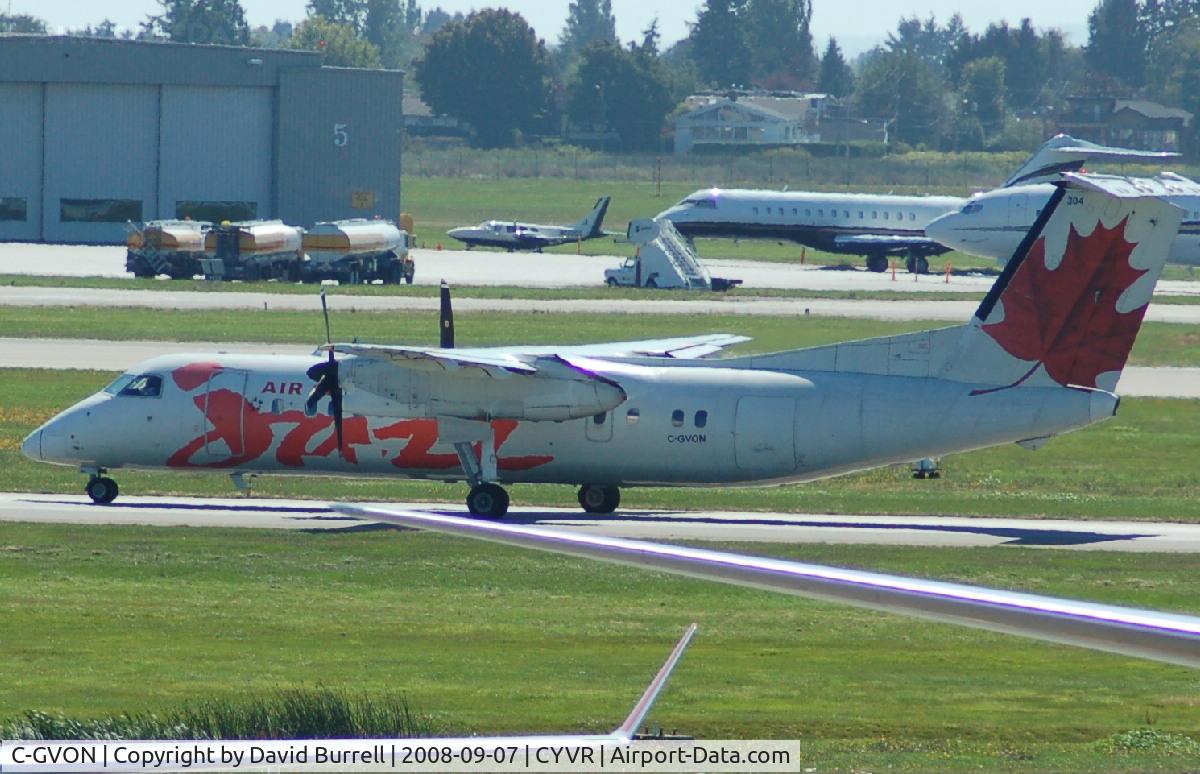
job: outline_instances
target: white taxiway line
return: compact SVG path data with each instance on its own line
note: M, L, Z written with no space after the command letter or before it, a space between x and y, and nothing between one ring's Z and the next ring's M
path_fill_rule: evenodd
M1082 550L1200 553L1200 525L1167 523L947 517L859 516L783 513L663 511L623 511L604 519L570 509L519 507L510 512L507 522L573 529L592 534L663 541L689 540L953 547L1017 546ZM95 525L110 524L315 530L356 530L388 528L383 525L358 521L336 514L319 501L247 498L201 498L124 496L109 506L94 505L83 495L0 493L0 521ZM465 515L463 506L446 504L390 503L386 507Z

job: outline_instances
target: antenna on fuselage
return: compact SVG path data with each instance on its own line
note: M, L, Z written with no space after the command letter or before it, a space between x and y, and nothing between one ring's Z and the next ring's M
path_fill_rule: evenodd
M455 339L454 324L450 289L448 283L443 279L440 286L440 349L451 349L455 347Z

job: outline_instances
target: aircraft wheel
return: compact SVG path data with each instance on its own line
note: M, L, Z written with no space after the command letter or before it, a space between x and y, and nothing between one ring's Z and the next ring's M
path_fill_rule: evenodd
M928 273L929 264L927 258L923 256L909 256L906 260L906 268L909 273L918 274L924 274Z
M85 490L89 497L97 504L108 504L115 500L119 492L119 488L115 480L107 477L96 477L89 480Z
M501 519L506 515L510 502L507 492L497 484L487 483L472 488L467 498L466 503L471 514L478 517L493 519Z
M871 255L867 257L866 264L868 271L878 273L882 273L886 271L888 267L888 262L886 256L882 255Z
M584 485L579 489L578 500L583 509L588 513L603 514L609 514L616 510L620 502L620 489L615 486Z

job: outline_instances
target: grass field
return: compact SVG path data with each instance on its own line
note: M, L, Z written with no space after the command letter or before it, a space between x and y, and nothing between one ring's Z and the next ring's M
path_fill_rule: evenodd
M0 716L36 709L85 717L126 710L164 710L189 699L235 697L322 684L352 693L401 694L445 732L607 731L624 716L687 622L699 621L701 632L653 716L658 723L706 738L800 738L810 767L843 769L1176 770L1192 759L1175 755L1200 724L1194 671L775 595L406 531L314 533L235 530L13 525L0 525L0 609L9 622L0 650ZM754 545L752 552L1188 612L1200 612L1200 580L1192 556L1049 552L1026 549L934 549ZM1157 751L1123 752L1127 733L1150 726Z
M719 332L736 333L752 337L754 341L734 349L734 353L775 351L947 326L947 321L883 321L846 318L796 317L789 318L737 315L546 314L535 311L519 313L456 313L456 329L459 346L523 344L561 344L658 338ZM306 312L245 310L172 310L168 313L155 309L87 307L0 307L0 329L4 336L90 338L113 340L213 341L318 344L325 338L320 315ZM436 316L431 312L357 312L350 304L333 299L333 328L335 341L361 340L376 343L434 344L437 340ZM1200 365L1200 327L1149 322L1143 326L1131 355L1132 365Z
M1200 425L1200 401L1126 399L1116 419L1058 438L1034 453L1013 445L943 459L944 478L934 481L915 481L904 468L883 469L804 485L762 488L676 489L628 489L622 500L626 508L719 509L849 513L1012 515L1040 517L1115 518L1192 521L1200 519L1200 482L1195 473L1195 428ZM85 478L72 469L31 462L19 453L19 442L29 431L61 409L104 386L113 375L95 372L0 369L0 491L81 492ZM312 477L264 477L255 481L255 494L265 496L398 501L462 501L467 489L460 485L380 479L328 479ZM223 474L118 471L115 475L125 494L232 495L234 487ZM520 485L510 489L515 504L576 507L575 490L568 486Z

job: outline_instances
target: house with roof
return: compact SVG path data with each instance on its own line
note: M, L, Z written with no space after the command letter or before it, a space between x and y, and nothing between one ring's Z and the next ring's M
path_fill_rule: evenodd
M725 95L694 95L685 101L682 112L675 118L675 155L687 155L697 150L739 146L778 147L820 141L814 130L819 123L819 115L832 97L823 94L761 93L742 94L732 93Z
M762 149L803 145L885 141L886 134L883 122L862 120L848 114L843 104L834 96L818 93L778 92L753 91L694 95L686 99L674 121L676 156L697 152L742 149Z
M1183 149L1194 117L1192 113L1182 109L1167 107L1149 100L1121 99L1109 96L1080 95L1068 97L1066 106L1059 118L1059 130L1075 137L1106 145L1153 151L1179 151Z

